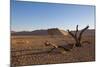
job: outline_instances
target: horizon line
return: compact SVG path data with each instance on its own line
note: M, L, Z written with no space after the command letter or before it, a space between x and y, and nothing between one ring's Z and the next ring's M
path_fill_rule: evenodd
M21 31L10 30L10 32L30 32L38 30L44 30L53 29L57 29L67 31L68 30L73 31L77 30L76 29L73 30L67 29L66 30L57 28L49 28L47 29L41 29L29 30L19 30ZM95 28L90 28L87 30L95 30ZM82 30L83 29L78 29L78 30Z

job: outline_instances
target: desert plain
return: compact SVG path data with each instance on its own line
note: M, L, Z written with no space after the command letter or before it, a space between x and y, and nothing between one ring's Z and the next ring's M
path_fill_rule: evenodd
M82 43L82 46L80 47L75 47L75 46L69 51L64 52L66 53L61 53L65 50L59 48L54 50L50 52L47 52L53 47L51 46L46 46L44 45L45 41L48 41L57 45L65 45L69 43L74 44L75 42L75 41L69 34L65 36L63 35L58 35L54 36L48 35L11 35L11 65L12 67L19 66L35 65L48 64L64 63L84 62L95 61L95 31L94 29L92 30L87 30L82 36L82 41L87 41L90 43Z

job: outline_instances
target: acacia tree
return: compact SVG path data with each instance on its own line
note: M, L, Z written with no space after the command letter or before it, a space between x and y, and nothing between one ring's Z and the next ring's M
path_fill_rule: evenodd
M78 26L77 24L75 33L74 35L71 31L67 30L70 35L74 38L75 42L75 46L77 47L81 47L82 46L81 43L82 36L83 32L89 28L89 26L87 26L80 31L79 36L78 33L79 29L78 31Z

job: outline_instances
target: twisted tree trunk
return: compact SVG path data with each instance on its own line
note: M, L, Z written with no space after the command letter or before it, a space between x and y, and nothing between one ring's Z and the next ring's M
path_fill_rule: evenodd
M83 32L89 28L89 26L87 26L83 29L80 31L79 35L79 37L77 33L79 30L78 31L78 26L77 24L76 29L75 34L74 34L68 30L68 32L74 39L76 43L75 44L76 47L81 47L82 46L81 43L82 36Z

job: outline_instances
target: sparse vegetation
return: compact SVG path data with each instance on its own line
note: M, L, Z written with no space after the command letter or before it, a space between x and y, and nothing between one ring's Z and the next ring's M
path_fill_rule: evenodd
M76 29L75 34L74 34L68 30L68 32L74 39L76 43L75 44L76 47L81 47L82 45L81 46L82 35L85 31L86 30L90 27L88 26L87 26L83 29L81 30L79 35L77 34L79 30L78 31L78 26L77 24Z

